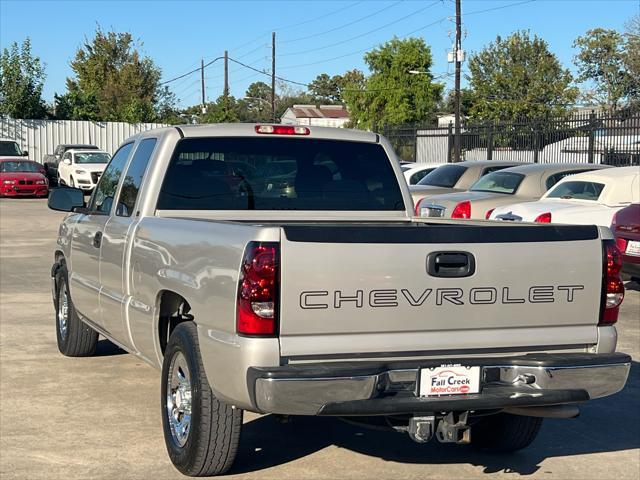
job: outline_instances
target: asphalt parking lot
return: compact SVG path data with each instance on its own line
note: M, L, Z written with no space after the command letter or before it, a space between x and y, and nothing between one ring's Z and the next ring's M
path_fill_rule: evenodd
M57 350L49 279L55 235L62 215L48 210L44 199L1 199L0 204L0 478L63 479L109 478L164 479L181 478L167 457L162 434L159 399L160 377L157 371L102 339L98 355L91 358L75 359L63 357ZM246 415L240 452L230 477L270 479L327 478L464 478L507 477L604 479L640 479L640 291L632 285L626 296L619 324L618 350L632 354L634 362L626 389L617 395L588 403L577 420L547 419L535 443L529 449L507 456L480 454L465 446L445 446L435 442L425 445L414 444L406 435L367 430L332 419L298 419L283 425L270 416Z

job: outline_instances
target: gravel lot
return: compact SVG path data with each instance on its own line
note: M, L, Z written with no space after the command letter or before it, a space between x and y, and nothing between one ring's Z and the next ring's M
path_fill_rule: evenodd
M45 200L1 199L0 204L0 477L37 479L136 478L170 479L182 477L169 462L163 442L159 400L160 373L102 339L97 357L82 359L65 358L57 351L49 280L54 240L62 214L47 210ZM533 478L640 479L640 294L637 288L628 290L620 321L618 350L632 354L634 363L626 390L614 396L586 404L578 420L547 419L536 442L527 450L508 456L479 454L464 446L412 443L406 435L366 430L332 419L299 419L282 425L269 416L246 415L241 450L231 477L270 479L326 478L465 478L529 476Z

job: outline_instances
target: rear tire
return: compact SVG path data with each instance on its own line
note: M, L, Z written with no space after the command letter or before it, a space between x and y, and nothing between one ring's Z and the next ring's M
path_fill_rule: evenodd
M55 303L56 315L56 332L58 349L63 355L71 357L81 357L92 356L96 350L98 338L98 333L80 319L73 305L68 287L68 275L66 267L64 265L60 267L56 276L56 299Z
M164 356L161 387L161 406L164 437L169 456L173 464L181 473L191 476L211 476L225 473L233 464L239 443L243 412L217 399L210 388L201 359L196 325L191 320L178 325L171 334Z
M505 413L500 413L482 418L476 424L472 426L471 435L471 442L474 447L484 450L494 452L513 452L528 447L535 439L539 431L542 424L543 418L514 415Z

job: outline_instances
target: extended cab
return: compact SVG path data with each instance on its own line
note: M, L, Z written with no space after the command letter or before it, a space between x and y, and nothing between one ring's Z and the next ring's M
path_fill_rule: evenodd
M62 188L50 193L49 207L70 212L61 225L52 273L58 347L67 356L92 355L99 333L162 371L160 399L165 440L170 459L182 473L197 476L224 473L233 463L239 442L243 411L289 415L343 416L409 433L413 440L470 443L485 450L510 451L526 447L536 437L543 417L576 417L579 403L612 394L624 388L630 366L630 356L616 352L616 321L625 290L619 278L620 256L608 228L412 218L413 204L399 164L388 142L377 134L339 129L274 125L206 125L167 128L145 132L126 141L113 156L86 206L80 189Z

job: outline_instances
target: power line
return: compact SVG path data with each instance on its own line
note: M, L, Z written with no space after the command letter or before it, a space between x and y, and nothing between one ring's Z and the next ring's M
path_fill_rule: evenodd
M281 27L272 29L268 31L261 34L253 39L238 46L230 50L235 51L240 50L245 47L252 44L257 40L269 34L273 31L280 32L280 31L308 24L313 22L345 11L364 2L364 0L361 0L346 6L307 20L300 22L298 22Z
M220 57L217 57L206 64L202 65L202 67L201 68L197 68L179 76L173 78L160 83L160 85L164 85L180 79L199 71L202 70L207 67L219 60L224 59L224 56Z
M379 14L403 2L405 0L398 0L398 1L387 6L370 14L344 24L322 32L284 41L280 41L280 44L285 44L309 39L324 35L347 27L355 24Z
M322 64L354 55L366 52L376 47L376 45L361 49L337 56L332 57L317 61L280 67L281 70L300 68ZM527 0L483 10L479 10L470 12L464 15L469 15L483 13L490 11L507 8L533 2L537 0ZM441 23L449 18L449 16L445 16L431 23L429 23L400 36L398 38L405 38L425 29Z
M307 50L283 54L280 56L292 56L306 54L316 51L323 50L337 46L343 45L345 42L349 42L386 28L424 11L440 3L440 0L436 0L428 5L412 12L409 14L371 30L347 39L342 40L342 41Z

